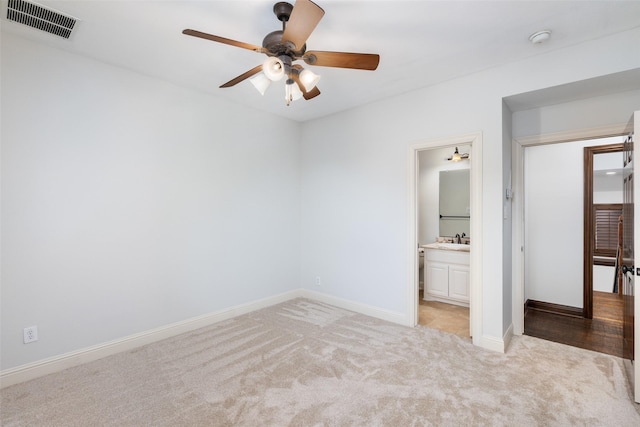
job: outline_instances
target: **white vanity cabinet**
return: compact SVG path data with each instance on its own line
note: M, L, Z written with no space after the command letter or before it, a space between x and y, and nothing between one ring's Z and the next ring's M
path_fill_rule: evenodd
M470 253L467 251L462 251L439 249L425 247L424 274L425 287L424 300L439 301L464 306L469 306L469 273Z

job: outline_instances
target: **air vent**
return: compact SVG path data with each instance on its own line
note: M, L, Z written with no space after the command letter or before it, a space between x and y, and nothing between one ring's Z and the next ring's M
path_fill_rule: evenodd
M40 30L68 39L77 21L77 19L48 8L22 0L9 0L7 7L7 19L16 22L21 23Z

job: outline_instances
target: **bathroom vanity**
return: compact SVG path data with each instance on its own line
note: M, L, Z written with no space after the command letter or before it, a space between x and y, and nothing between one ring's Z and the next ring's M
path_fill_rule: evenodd
M469 307L470 259L470 245L446 243L433 243L421 246L424 250L424 300L441 302Z

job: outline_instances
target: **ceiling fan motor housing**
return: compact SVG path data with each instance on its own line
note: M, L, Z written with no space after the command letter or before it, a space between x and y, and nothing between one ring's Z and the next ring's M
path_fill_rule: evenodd
M277 56L286 55L292 57L297 57L303 55L306 50L306 43L300 51L295 51L291 50L287 44L282 42L283 30L276 30L266 35L262 42L262 46L269 51L268 56Z
M287 2L279 2L274 5L273 11L274 13L280 21L284 22L288 21L290 16L293 9L293 5Z

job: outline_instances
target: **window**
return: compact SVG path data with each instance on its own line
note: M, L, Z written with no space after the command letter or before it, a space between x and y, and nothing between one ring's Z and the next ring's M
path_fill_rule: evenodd
M594 226L595 234L595 241L594 256L615 257L618 244L618 225L619 219L622 214L622 204L594 204L594 213L593 217L595 222Z

